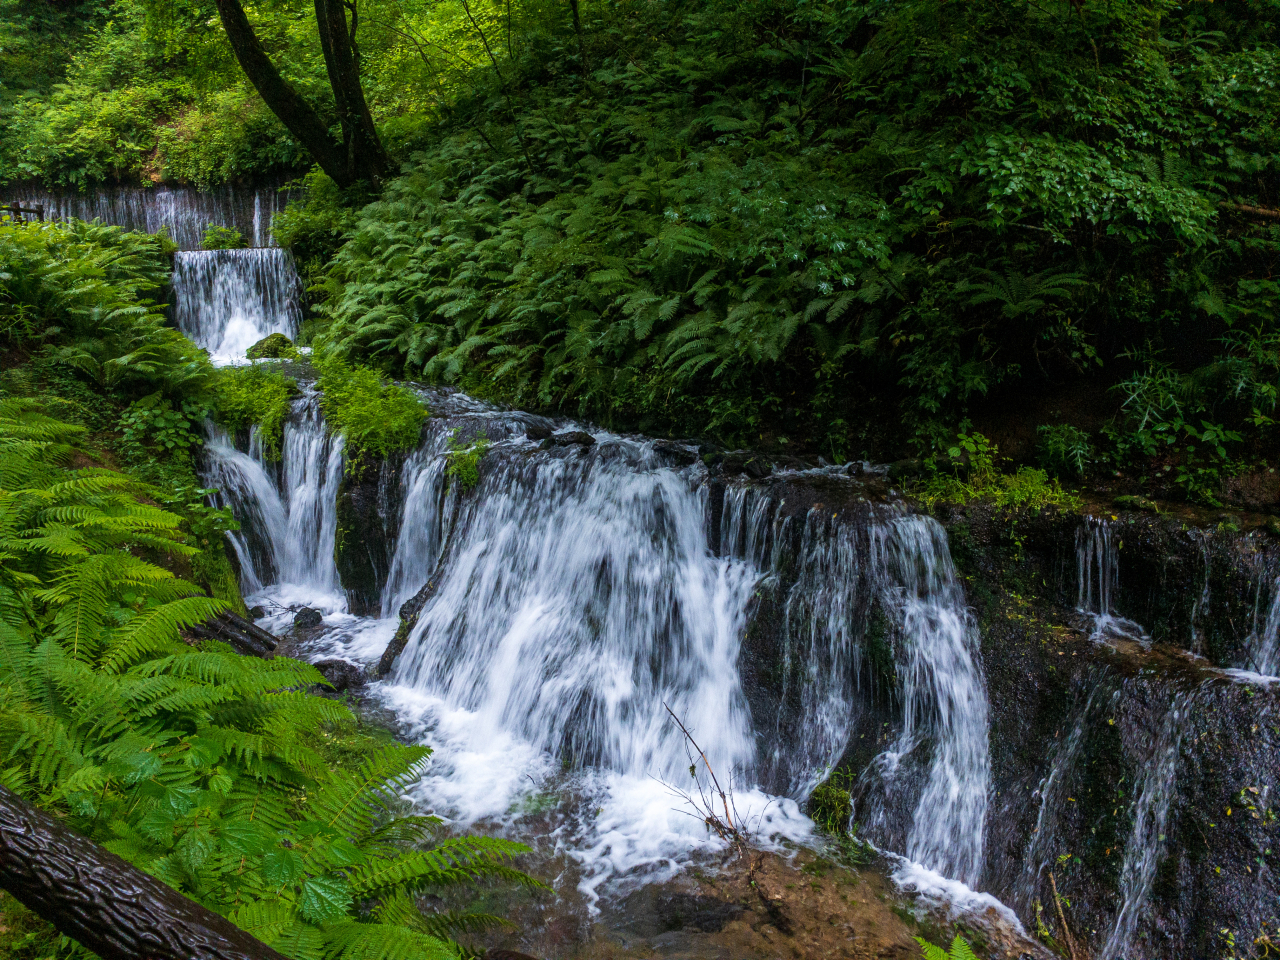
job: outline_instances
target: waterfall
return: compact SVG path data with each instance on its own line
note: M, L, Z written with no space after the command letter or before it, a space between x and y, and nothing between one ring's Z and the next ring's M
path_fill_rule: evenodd
M274 187L239 187L228 184L208 191L182 187L123 187L103 188L87 193L55 193L31 186L11 185L3 189L5 201L44 206L46 219L100 220L106 224L152 233L165 229L181 250L199 249L206 228L211 224L235 228L254 248L273 245L270 229L272 215L282 209L289 198L288 193Z
M902 683L902 731L895 744L872 765L888 780L895 778L901 759L927 739L932 742L933 756L922 793L916 805L907 842L907 857L932 871L976 887L983 865L984 828L990 773L987 694L980 663L977 631L952 565L945 532L933 518L904 515L872 529L871 549L881 603L899 631L898 673Z
M1122 960L1127 956L1135 930L1147 903L1163 851L1166 825L1171 801L1175 792L1177 768L1183 730L1193 702L1193 694L1180 693L1175 697L1164 717L1152 748L1149 761L1141 767L1134 805L1132 829L1124 850L1120 879L1121 906L1098 960Z
M1087 616L1093 623L1092 639L1123 638L1149 643L1149 639L1140 625L1113 613L1113 605L1119 586L1119 545L1115 542L1110 520L1089 516L1076 534L1077 571L1078 577L1077 610Z
M381 614L383 618L394 617L402 605L414 595L434 567L446 535L445 520L451 513L449 506L458 496L447 481L446 471L448 462L445 456L447 431L432 430L430 438L407 459L402 469L403 513L386 586L382 594Z
M237 450L225 433L215 430L208 443L205 482L219 489L241 524L242 530L229 539L241 564L243 592L251 599L266 598L284 607L303 604L337 613L347 608L333 556L337 529L336 499L343 468L342 440L330 436L319 408L318 396L312 392L295 401L291 417L284 427L280 465L269 462L255 430L251 434L248 454Z
M246 350L269 333L280 332L294 339L300 320L298 297L300 284L292 256L286 251L275 248L255 249L180 252L176 256L173 277L175 316L180 329L196 344L208 350L214 363L244 362Z
M1249 643L1250 668L1257 673L1266 676L1275 676L1280 674L1280 577L1272 582L1272 598L1265 621L1260 631L1255 627Z

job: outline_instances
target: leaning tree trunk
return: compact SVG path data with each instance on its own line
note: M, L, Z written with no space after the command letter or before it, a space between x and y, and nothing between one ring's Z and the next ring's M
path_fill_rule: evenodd
M58 930L106 960L284 960L288 959L219 915L198 904L101 847L70 830L47 813L36 808L5 788L0 786L0 886Z
M305 147L327 175L343 188L365 178L376 182L390 167L365 102L358 72L358 60L349 34L341 0L316 0L317 20L331 85L343 129L344 143L338 143L316 111L281 75L264 50L238 0L215 0L228 39L240 66L266 104L298 141Z

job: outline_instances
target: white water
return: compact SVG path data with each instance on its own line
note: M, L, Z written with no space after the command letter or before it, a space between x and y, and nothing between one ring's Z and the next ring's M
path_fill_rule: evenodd
M982 870L985 824L990 775L987 694L980 664L977 629L968 610L950 558L945 532L931 517L902 516L872 530L872 559L882 603L899 631L898 673L902 684L902 731L895 744L872 765L887 782L897 778L903 758L927 740L932 743L933 757L912 821L906 851L908 858L944 876L976 888Z
M1280 673L1280 577L1272 583L1272 598L1265 620L1260 629L1255 628L1249 644L1250 650L1250 667L1252 671L1264 676L1273 677Z
M209 351L214 364L245 363L247 349L267 335L278 332L295 339L300 319L297 300L300 284L292 256L287 251L275 248L181 252L176 255L172 282L175 296L175 318L179 327L193 342Z
M1 195L6 202L18 201L27 206L43 205L46 219L65 219L100 220L105 224L154 233L164 228L181 250L199 249L206 228L211 224L237 229L252 247L272 246L271 216L285 207L289 193L270 187L239 187L228 185L212 190L200 190L178 187L120 187L100 189L90 193L57 193L21 185L5 187Z
M1165 832L1170 805L1176 786L1176 775L1182 735L1193 700L1193 695L1181 694L1176 697L1165 715L1147 763L1140 768L1133 811L1133 826L1124 850L1120 879L1121 908L1097 960L1121 960L1128 955L1138 923L1147 904L1158 866L1164 851Z
M1106 519L1089 516L1077 531L1076 540L1078 583L1077 609L1088 616L1093 624L1092 639L1123 638L1136 640L1146 643L1149 639L1140 625L1113 613L1113 598L1119 587L1119 545L1114 539L1111 523Z
M236 450L224 432L214 430L209 441L207 482L219 489L243 527L229 538L242 567L242 588L249 603L265 602L279 609L303 604L328 613L344 613L347 607L334 560L336 529L336 497L343 470L342 440L329 435L314 393L295 400L293 413L283 432L280 463L271 462L254 430L248 454ZM259 544L257 556L252 548Z

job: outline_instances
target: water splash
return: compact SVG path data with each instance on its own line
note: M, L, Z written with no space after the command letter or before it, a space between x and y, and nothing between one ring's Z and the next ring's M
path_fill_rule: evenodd
M272 186L246 187L227 185L208 190L179 187L111 187L85 193L55 193L35 187L18 185L5 187L2 195L6 201L44 207L46 219L64 219L99 220L105 224L152 233L165 229L173 241L183 250L199 249L207 225L214 224L236 229L254 248L274 245L270 229L272 215L285 207L290 194Z
M175 317L179 327L193 342L209 351L211 360L216 364L244 362L248 348L267 335L278 332L294 339L301 319L298 304L300 283L292 256L284 249L257 249L181 252L176 255L172 282L175 300Z
M1272 597L1266 618L1260 630L1255 627L1249 643L1250 668L1258 674L1274 678L1280 671L1280 577L1272 581ZM1261 584L1258 591L1261 595Z

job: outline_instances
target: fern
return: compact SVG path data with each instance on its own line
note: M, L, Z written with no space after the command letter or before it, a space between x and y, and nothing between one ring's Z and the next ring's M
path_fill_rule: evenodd
M919 937L914 938L922 948L925 960L979 960L966 941L958 933L953 940L949 951L943 947L935 945Z

